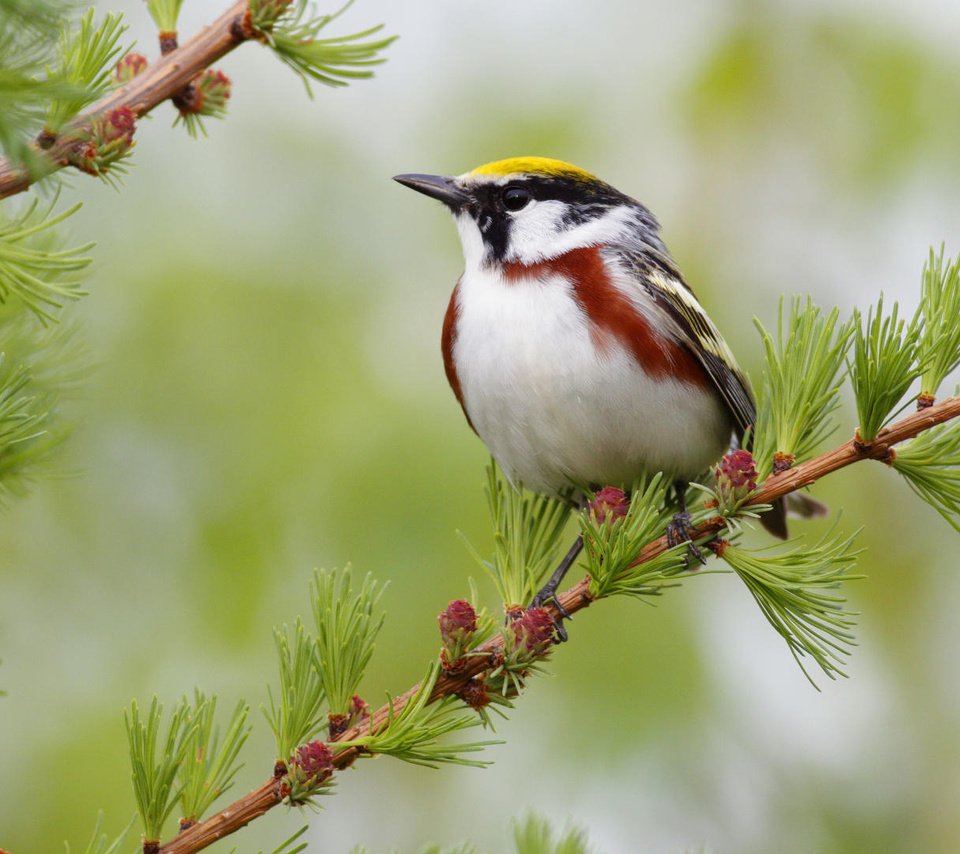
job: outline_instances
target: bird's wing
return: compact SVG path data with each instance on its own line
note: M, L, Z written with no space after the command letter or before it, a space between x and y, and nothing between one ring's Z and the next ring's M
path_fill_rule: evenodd
M638 249L613 248L607 262L616 264L630 282L658 308L671 326L669 330L700 362L732 414L741 441L745 432L755 424L756 407L747 382L732 353L713 323L704 311L668 255L651 246ZM761 525L777 538L786 539L788 535L785 498L773 502L772 509L760 516Z
M656 250L616 248L609 257L665 315L672 327L669 331L697 358L731 412L741 438L746 430L755 424L756 408L746 379L725 341L669 258Z

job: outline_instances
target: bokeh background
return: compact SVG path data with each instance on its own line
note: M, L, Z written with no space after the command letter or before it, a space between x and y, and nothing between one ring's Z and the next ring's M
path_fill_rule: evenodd
M374 80L307 99L298 80L265 50L247 45L221 63L236 83L228 122L209 122L209 140L188 140L167 104L139 127L136 165L120 195L78 176L68 196L86 200L74 232L98 241L91 293L79 309L94 367L73 410L80 426L59 460L62 473L4 511L0 571L0 844L19 854L83 847L100 807L113 831L133 813L121 710L132 697L173 699L197 686L218 693L225 710L242 697L258 707L276 676L270 627L307 612L311 569L346 565L389 581L387 621L363 692L372 703L415 682L438 645L434 616L475 577L491 593L455 532L486 550L489 537L481 486L486 456L446 386L438 350L440 321L460 265L459 244L445 211L388 180L403 171L457 172L508 155L538 153L575 161L647 203L660 217L668 245L742 361L757 376L760 349L751 318L774 324L780 294L809 294L826 306L864 306L883 289L912 310L929 244L960 250L960 7L949 0L608 2L359 0L337 26L342 32L382 21L400 37ZM492 768L427 770L380 759L343 774L325 812L311 820L310 850L339 853L360 842L379 852L468 839L493 852L506 849L510 818L530 809L585 827L598 851L682 852L952 852L960 847L959 539L882 466L861 465L816 488L850 531L862 525L864 579L847 587L862 620L848 678L812 689L734 576L705 576L663 597L656 608L613 600L577 616L571 638L498 733L508 743L489 751ZM267 851L304 821L281 808L217 850ZM269 730L257 712L236 794L262 782L274 760ZM142 50L155 55L153 34L141 2L102 4L123 10ZM191 0L181 16L184 36L218 14L226 0ZM848 405L835 440L846 438L854 426Z

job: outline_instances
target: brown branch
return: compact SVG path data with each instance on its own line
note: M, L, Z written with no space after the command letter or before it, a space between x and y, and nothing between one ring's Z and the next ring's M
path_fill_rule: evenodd
M69 132L88 126L98 116L120 107L128 107L139 118L183 89L199 73L251 37L250 29L243 24L248 5L247 0L239 0L180 47L159 59L125 85L109 93L82 113L55 141L45 141L44 147L34 146L37 153L49 159L48 167L40 170L40 175L47 175L65 166L73 134ZM0 158L0 199L25 191L38 177L6 158Z
M173 840L159 849L162 854L194 852L202 850L220 839L237 831L275 806L282 802L281 780L273 777L258 788L252 791L226 809L206 820L183 831Z
M930 407L915 412L881 431L873 442L865 443L855 438L813 459L767 478L752 499L756 504L769 503L853 463L868 459L890 461L893 446L937 425L960 416L960 397L952 397ZM285 794L280 778L274 777L223 811L188 829L160 849L160 854L192 854L242 827L283 801ZM439 677L430 696L430 702L460 693L471 678L495 667L503 651L503 636L498 635L484 643L465 659L455 675L445 673ZM332 742L356 740L383 729L391 707L385 705L360 724L341 733ZM588 606L594 600L589 592L589 577L558 595L559 603L570 615ZM647 545L637 557L633 565L648 561L668 550L667 537L663 536ZM361 749L352 746L343 748L333 759L338 770L352 765L360 755ZM724 526L723 518L715 517L698 526L693 533L694 539L718 533ZM393 712L398 713L419 690L419 683L392 701Z

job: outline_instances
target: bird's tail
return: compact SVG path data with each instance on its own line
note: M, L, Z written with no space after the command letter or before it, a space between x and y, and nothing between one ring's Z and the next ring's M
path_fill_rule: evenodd
M771 510L759 516L760 522L765 529L774 536L784 540L788 537L786 498L782 497L773 502Z
M773 502L772 509L760 516L761 523L768 532L781 539L786 539L788 535L787 520L787 514L801 518L809 518L826 516L830 508L805 493L796 492L780 498Z

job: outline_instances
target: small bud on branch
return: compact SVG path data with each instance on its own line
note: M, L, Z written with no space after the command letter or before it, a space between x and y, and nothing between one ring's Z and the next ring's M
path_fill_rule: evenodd
M441 664L445 672L455 672L462 664L463 657L477 631L478 625L476 612L470 603L462 599L453 601L437 616L442 643Z
M183 122L191 136L196 136L198 132L207 134L201 117L223 118L226 114L227 103L231 94L232 84L230 78L220 70L206 69L171 99L178 112L176 123Z
M135 77L144 71L148 66L148 59L143 55L136 52L130 52L121 58L117 63L114 70L114 80L121 85L130 82Z
M321 741L313 741L300 746L289 764L288 774L297 776L301 781L316 785L323 783L332 776L334 768L333 763L333 755L327 744Z
M753 456L748 450L738 449L725 455L715 470L717 505L722 514L731 515L743 504L756 489L758 476Z
M513 649L532 658L543 654L552 642L555 634L555 619L549 610L543 607L534 607L525 610L521 617L512 623L508 628L512 641Z
M612 522L625 517L630 505L629 499L623 490L615 487L607 486L598 491L589 505L590 512L597 524L601 525L608 519Z

